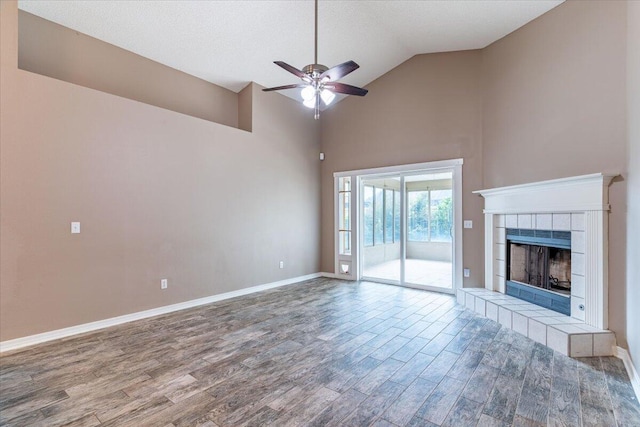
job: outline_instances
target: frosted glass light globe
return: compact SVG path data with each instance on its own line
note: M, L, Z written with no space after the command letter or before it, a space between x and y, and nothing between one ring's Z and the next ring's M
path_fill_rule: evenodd
M301 91L302 100L307 101L311 100L315 98L316 93L315 89L311 86L305 86Z

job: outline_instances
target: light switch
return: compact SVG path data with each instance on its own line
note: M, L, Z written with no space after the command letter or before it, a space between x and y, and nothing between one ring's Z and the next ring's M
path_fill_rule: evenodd
M80 222L71 222L71 233L74 234L79 234L80 232Z
M469 268L465 268L463 271L464 278L465 277L470 277L470 270Z
M464 228L467 229L472 229L473 227L473 221L471 220L464 220Z

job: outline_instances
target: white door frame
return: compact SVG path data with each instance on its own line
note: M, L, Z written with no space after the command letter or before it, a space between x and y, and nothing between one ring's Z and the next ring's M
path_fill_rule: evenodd
M463 276L463 250L462 227L463 223L462 210L462 171L463 159L454 159L430 162L338 172L334 173L335 189L334 218L335 249L334 253L336 277L352 280L360 280L362 273L361 259L362 231L360 216L361 211L360 194L362 179L366 179L374 176L379 177L387 175L403 175L416 173L431 173L441 170L450 170L453 174L453 192L454 208L453 217L454 223L453 244L454 248L453 259L453 287L449 289L433 289L441 292L454 293L457 289L462 288ZM351 207L351 219L352 223L351 238L351 255L348 260L344 255L340 256L338 248L338 203L337 182L340 177L351 177L352 198ZM351 268L348 274L344 275L340 274L340 262L349 262ZM401 214L401 233L406 234L406 221ZM401 190L401 203L403 207L406 202L404 194ZM406 251L404 237L401 241L401 251ZM401 176L401 187L404 187L404 176ZM420 289L427 289L421 285Z

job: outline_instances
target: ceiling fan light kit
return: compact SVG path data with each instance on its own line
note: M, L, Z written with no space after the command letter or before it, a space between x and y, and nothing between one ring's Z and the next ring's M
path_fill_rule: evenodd
M319 118L321 101L326 106L330 105L337 93L348 95L365 96L368 92L368 90L336 81L360 67L353 61L349 61L330 68L317 63L318 23L318 0L315 0L315 40L314 63L306 66L300 70L282 61L274 61L275 64L300 78L304 83L294 84L263 89L263 91L275 91L288 89L301 88L301 96L303 101L303 105L309 108L313 108L315 112L314 116L315 120Z

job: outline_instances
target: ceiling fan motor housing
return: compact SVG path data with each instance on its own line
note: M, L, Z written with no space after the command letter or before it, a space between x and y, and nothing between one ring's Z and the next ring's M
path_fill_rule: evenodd
M312 79L316 79L320 77L320 75L329 69L329 68L324 65L320 64L312 64L305 66L302 70L305 74L309 75Z

